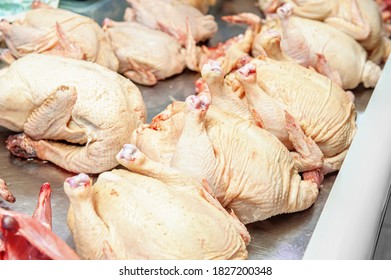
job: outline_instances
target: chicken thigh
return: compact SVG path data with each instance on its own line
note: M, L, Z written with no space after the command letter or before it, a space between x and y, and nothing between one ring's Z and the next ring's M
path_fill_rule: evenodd
M90 62L57 56L38 54L31 54L12 63L5 74L0 77L0 125L13 131L25 133L10 137L7 141L8 148L16 155L26 157L37 157L43 160L47 160L69 171L75 172L98 173L116 167L115 153L128 141L131 131L146 120L146 109L140 91L132 82L119 74L97 64Z
M214 36L217 31L217 24L212 15L205 15L195 8L189 5L176 0L152 0L148 1L134 0L126 0L132 6L126 10L124 17L126 21L131 21L135 20L153 29L164 31L177 39L182 45L186 45L188 33L187 22L189 22L191 32L193 35L196 42L204 41Z
M141 127L133 133L134 141L139 149L152 159L160 162L166 166L170 166L200 181L205 178L212 189L216 197L223 206L233 210L239 219L245 224L266 219L274 215L304 210L311 206L318 197L318 187L323 179L317 170L307 172L305 181L301 179L293 159L284 145L273 135L238 116L221 110L212 105L209 106L209 101L204 95L187 97L186 103L177 101L172 104L152 121L150 125ZM289 129L297 138L301 138L294 129Z
M125 145L117 156L119 162L136 173L118 169L100 174L95 184L91 186L91 179L83 173L65 180L64 189L70 201L70 206L68 214L68 224L74 239L78 254L84 259L100 259L105 258L120 259L247 259L246 246L250 239L249 233L245 227L233 214L231 215L208 193L206 188L190 177L182 175L176 171L151 160L143 154L133 145Z
M108 36L96 22L92 19L63 9L47 8L39 8L28 11L23 18L10 23L6 21L0 21L0 31L4 34L6 43L10 53L3 56L6 61L12 62L13 58L17 59L31 53L40 53L57 55L95 62L112 70L117 71L118 67L118 61L113 50Z

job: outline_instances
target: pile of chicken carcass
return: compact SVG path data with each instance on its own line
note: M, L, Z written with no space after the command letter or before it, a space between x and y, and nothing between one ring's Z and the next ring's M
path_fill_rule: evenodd
M325 175L340 169L356 131L356 114L352 90L360 84L366 87L375 87L390 50L390 42L384 30L381 11L374 0L318 1L258 1L266 19L250 13L226 16L222 19L234 24L244 24L248 26L244 33L210 48L204 42L215 35L218 27L214 17L206 12L215 1L127 0L129 4L121 23L107 18L100 27L94 20L65 10L48 8L37 1L21 20L13 22L0 21L0 33L7 47L0 57L10 65L0 76L0 125L19 134L8 137L6 144L11 153L19 157L46 160L76 174L64 181L64 190L70 202L67 220L75 245L76 253L51 230L50 185L43 184L34 216L1 209L0 259L247 259L246 247L251 238L245 225L280 214L306 210L316 201ZM200 77L195 83L195 93L182 101L174 101L148 123L142 94L135 84L151 85L181 72L186 68L200 72ZM0 179L0 195L11 203L15 199L4 181ZM92 183L91 174L99 174L96 183Z

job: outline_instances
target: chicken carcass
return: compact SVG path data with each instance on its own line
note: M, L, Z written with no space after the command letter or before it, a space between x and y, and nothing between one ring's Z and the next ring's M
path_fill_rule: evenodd
M338 0L307 0L303 1L289 0L280 0L281 3L288 3L293 6L293 13L298 16L315 20L322 21L344 32L359 42L367 51L369 55L369 59L378 64L382 61L385 62L387 59L391 49L391 41L383 35L383 22L381 12L375 1L371 0L346 0L342 1ZM277 2L273 0L272 2Z
M117 157L119 162L136 173L118 169L100 174L95 184L91 186L91 179L83 173L67 179L64 184L64 189L70 201L70 207L68 213L68 225L72 233L78 254L84 259L100 259L105 258L120 259L246 259L248 254L245 247L251 238L244 225L233 214L229 214L202 185L193 179L148 158L133 145L124 145Z
M51 190L49 183L44 183L40 190L37 206L32 217L14 211L6 210L0 207L0 260L46 260L50 259L65 260L75 260L79 259L76 253L59 237L51 230L52 211L50 202Z
M113 50L108 36L96 22L92 19L66 10L53 8L41 8L38 4L38 8L26 12L23 18L17 20L11 23L4 21L0 21L0 31L4 34L6 43L12 55L12 57L5 57L6 61L11 62L13 57L17 59L31 53L40 53L57 55L95 62L112 70L117 71L118 67L118 61Z
M284 59L293 60L304 66L313 68L337 82L345 89L352 89L358 86L362 82L365 87L375 87L376 84L382 72L380 66L367 59L367 51L355 40L345 33L325 23L292 15L292 5L286 4L277 9L277 17L269 18L262 27L261 31L254 41L252 54L255 56L266 53L271 58L282 60Z
M132 6L125 10L124 20L131 21L135 20L153 29L164 31L177 39L182 45L186 45L188 32L187 21L189 22L191 32L193 35L196 42L204 41L214 36L217 31L217 23L212 15L205 15L195 8L189 5L180 2L176 0L153 0L149 1L133 0L126 0Z
M321 167L324 174L340 169L356 130L356 112L352 94L347 93L325 76L319 74L314 71L301 66L294 62L286 62L278 61L265 57L258 57L243 67L236 72L236 78L243 88L245 93L244 100L239 99L229 90L229 86L225 85L221 69L213 61L205 66L201 74L208 86L212 99L212 103L227 111L235 112L241 116L246 116L245 109L252 114L256 123L260 126L274 134L288 149L299 151L299 156L293 151L293 156L300 171L310 170ZM308 139L304 140L310 145L311 149L304 151L300 151L301 147L296 147L295 140L287 128L287 123L293 122L297 124L297 129L301 129ZM293 117L286 118L286 111ZM235 99L236 103L228 102ZM240 105L241 110L237 111Z
M37 157L43 160L47 160L69 171L75 172L98 173L112 168L118 165L114 157L123 144L128 142L130 132L146 119L146 109L139 89L129 80L117 73L95 63L57 56L38 54L30 54L12 63L5 74L0 77L0 125L16 132L25 132L18 135L9 137L7 141L8 148L16 155L24 157Z
M311 206L318 197L318 187L323 179L318 170L307 172L305 181L301 179L294 161L286 147L273 135L238 116L218 109L214 105L209 106L209 100L202 94L201 96L190 96L186 99L186 103L177 101L169 106L149 124L135 130L133 134L135 145L150 158L160 162L166 166L170 166L200 181L206 178L216 197L223 206L233 210L240 220L245 224L266 219L274 215L304 210ZM288 129L298 138L302 139L303 135L299 135L293 126Z
M110 37L114 51L119 61L119 67L118 72L124 75L133 81L140 84L147 85L152 85L156 84L158 80L163 80L174 75L182 72L186 66L186 51L178 41L173 37L164 32L150 28L137 22L116 22L109 19L105 19L104 24L104 28Z

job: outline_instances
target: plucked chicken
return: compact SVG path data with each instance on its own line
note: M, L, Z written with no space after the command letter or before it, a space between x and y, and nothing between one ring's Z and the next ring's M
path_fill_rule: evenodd
M145 125L134 131L133 136L137 147L150 158L177 169L201 182L205 178L216 197L223 206L233 210L239 219L245 224L265 219L278 214L299 211L306 209L314 203L318 196L318 188L323 178L318 170L307 172L303 181L300 176L294 161L286 147L273 135L238 116L209 105L209 101L206 95L188 96L185 103L177 101L168 106L161 114L157 115L149 125ZM303 135L288 123L289 130L298 141L299 146L303 143Z
M92 186L91 179L83 173L65 180L64 189L70 201L70 207L68 213L68 224L72 234L78 254L84 259L224 259L243 259L247 258L246 246L250 239L249 233L245 227L236 217L233 213L229 214L209 192L207 185L203 185L195 180L148 158L133 145L128 144L117 154L118 162L136 173L118 169L100 174L95 184Z
M324 174L340 169L356 130L356 112L352 94L343 90L328 78L293 62L283 62L264 57L258 57L243 67L236 72L236 78L243 88L244 92L244 99L238 98L224 81L221 69L218 64L211 62L205 65L201 75L206 82L211 95L212 103L227 111L235 112L240 116L244 117L251 113L256 124L273 133L288 149L297 151L292 153L300 172L320 168ZM289 122L306 135L306 149L296 145L297 139L293 138L288 128Z
M32 217L25 214L7 210L0 208L0 260L46 260L50 259L63 260L75 260L79 259L76 253L59 237L51 230L52 224L52 212L50 199L51 193L51 189L49 183L44 183L40 190L37 206Z
M187 37L188 31L187 22L189 23L191 32L193 35L196 42L204 41L214 36L217 31L217 23L212 15L205 15L195 8L189 5L176 0L152 0L148 1L134 0L127 0L131 7L127 8L125 12L124 19L127 21L131 21L135 20L153 29L164 31L177 39L181 44L185 46L187 42Z
M104 28L110 37L114 51L119 61L119 67L118 72L122 74L137 83L145 85L152 85L156 84L158 80L164 80L164 79L180 73L186 68L186 57L187 53L185 48L173 37L164 32L150 28L137 22L117 22L109 19L105 19L104 24Z
M5 21L0 21L0 30L4 35L8 51L2 54L2 59L9 63L30 53L39 53L56 55L95 62L112 70L117 71L118 67L118 61L113 50L108 36L96 22L92 19L66 10L44 7L42 7L38 4L35 9L28 11L23 18L13 21L12 23Z
M117 163L115 156L124 143L128 143L130 132L146 119L146 109L139 89L129 80L119 74L97 64L90 62L57 56L38 54L31 54L12 63L5 74L0 77L0 125L5 127L12 131L24 133L9 137L7 141L7 147L13 154L27 158L34 157L50 161L66 170L74 172L99 173L115 167Z
M304 1L286 0L280 0L281 3L288 3L292 5L294 14L301 17L322 21L344 32L359 42L367 51L369 55L369 59L378 64L386 61L391 50L391 41L383 33L384 29L381 11L375 1L371 0L346 0L342 1L332 0L308 0Z
M358 86L362 82L365 87L374 87L376 84L381 74L381 68L376 64L368 59L366 50L355 40L345 33L325 23L292 15L293 10L291 4L287 4L277 9L277 16L268 19L262 26L261 31L254 41L253 46L253 55L267 54L269 57L281 60L293 60L304 66L313 68L337 82L345 89L352 89Z

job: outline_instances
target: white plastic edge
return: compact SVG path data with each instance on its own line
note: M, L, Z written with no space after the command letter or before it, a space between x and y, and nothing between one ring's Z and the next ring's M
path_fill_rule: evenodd
M390 186L391 164L391 65L390 58L385 66L381 77L376 86L358 127L357 131L347 155L336 179L303 257L307 260L312 259L337 260L368 259L372 258L387 201Z

